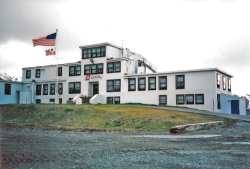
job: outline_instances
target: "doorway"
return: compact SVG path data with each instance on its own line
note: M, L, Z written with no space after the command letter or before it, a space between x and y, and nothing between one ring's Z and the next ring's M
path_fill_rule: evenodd
M97 84L93 84L93 97L95 94L99 94L99 85Z
M17 97L17 104L21 103L20 102L20 91L16 91Z
M239 100L231 100L231 114L239 114Z

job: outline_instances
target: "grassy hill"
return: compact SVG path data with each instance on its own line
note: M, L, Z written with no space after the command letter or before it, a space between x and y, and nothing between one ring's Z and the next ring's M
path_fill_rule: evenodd
M77 130L90 129L114 131L115 130L168 130L172 127L178 125L197 123L215 121L223 121L227 124L233 122L233 120L220 117L204 115L192 113L188 113L165 110L153 109L136 107L132 107L121 105L56 105L42 104L36 105L33 104L29 105L0 105L0 121L5 122L13 122L21 124L21 125L30 124L37 126L49 126L56 129Z

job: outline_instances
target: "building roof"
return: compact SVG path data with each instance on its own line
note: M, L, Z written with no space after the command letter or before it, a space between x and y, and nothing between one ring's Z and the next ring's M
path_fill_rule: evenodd
M199 69L183 70L174 71L162 72L152 73L136 74L125 74L124 77L133 77L138 76L153 75L171 74L182 73L197 72L213 71L216 71L227 76L231 78L232 78L234 77L230 74L220 69L216 68L207 68L203 69Z
M31 67L25 67L21 69L24 69L36 68L51 67L56 67L57 65L57 64L52 64L50 65L37 66ZM59 64L58 65L58 67L63 66L77 65L81 65L81 61L77 61L79 62L73 62L69 63Z

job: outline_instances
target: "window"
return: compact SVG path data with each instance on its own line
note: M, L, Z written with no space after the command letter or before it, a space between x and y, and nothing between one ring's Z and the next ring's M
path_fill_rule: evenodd
M58 92L59 94L63 94L63 83L59 83L58 86Z
M146 79L144 78L138 78L138 90L141 91L145 90L146 88Z
M31 77L31 70L26 70L26 79L32 78Z
M43 95L48 95L48 84L43 84Z
M41 95L41 85L36 85L36 95Z
M49 99L51 100L48 102L53 103L55 102L55 99Z
M55 84L50 84L50 95L54 95L55 93Z
M159 95L159 105L166 105L167 103L167 96L165 95Z
M107 73L110 73L121 72L121 67L120 62L110 62L108 63L107 64Z
M91 65L85 65L84 68L84 75L95 74L103 74L103 64L93 64Z
M106 53L105 46L104 47L100 47L87 49L82 49L82 59L85 59L99 57L105 57Z
M79 82L70 82L69 85L69 94L80 93L81 91L81 83Z
M204 104L204 94L195 94L195 104Z
M58 76L62 76L62 67L58 67Z
M223 90L226 90L226 79L224 75L223 78Z
M41 103L41 99L36 99L36 104L40 104Z
M148 77L148 90L156 90L156 77Z
M5 84L5 95L11 95L11 84Z
M81 75L81 66L70 66L69 69L69 76L77 76Z
M107 97L107 104L113 104L113 97Z
M114 97L114 103L116 104L120 104L120 97Z
M130 78L132 79L128 79L128 91L135 91L136 89L136 79L134 78Z
M176 89L184 89L185 87L185 76L183 75L176 75Z
M192 94L188 94L184 96L186 96L186 100L185 98L186 101L186 104L194 104L194 95Z
M120 86L121 88L120 80L121 79L117 80L107 80L107 92L120 92Z
M184 104L184 95L176 95L176 104Z
M40 78L40 72L41 70L40 69L36 69L36 78Z
M217 94L217 108L220 109L221 109L220 94Z
M62 104L62 98L59 98L59 104Z
M231 92L231 80L232 79L228 78L228 91Z
M219 90L220 86L220 74L217 73L217 87Z
M166 90L167 88L167 76L160 76L159 79L159 90Z

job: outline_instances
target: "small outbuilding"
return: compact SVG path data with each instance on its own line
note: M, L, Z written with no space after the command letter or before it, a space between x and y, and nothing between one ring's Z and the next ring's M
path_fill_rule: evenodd
M229 95L225 94L221 94L220 99L221 97L221 112L227 114L231 114L246 115L246 100L247 99L236 96Z

